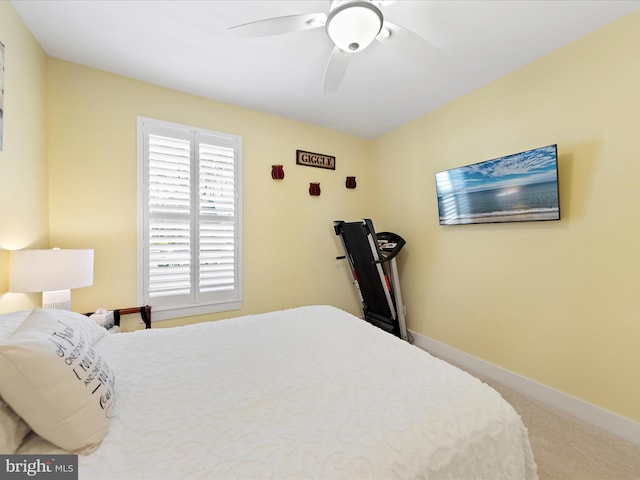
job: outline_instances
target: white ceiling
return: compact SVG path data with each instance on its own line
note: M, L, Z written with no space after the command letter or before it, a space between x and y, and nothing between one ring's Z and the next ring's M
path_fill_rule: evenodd
M467 1L445 0L400 0L382 9L385 19L409 28L438 46L447 58L446 64L429 69L419 68L377 42L353 57L340 88L334 93L322 94L322 82L327 60L333 47L323 28L270 37L244 38L228 32L228 27L276 16L329 11L330 0L232 0L170 1L140 0L128 1L102 0L10 0L13 6L48 55L177 90L298 120L367 138L374 138L453 99L540 57L640 7L640 0L538 0Z

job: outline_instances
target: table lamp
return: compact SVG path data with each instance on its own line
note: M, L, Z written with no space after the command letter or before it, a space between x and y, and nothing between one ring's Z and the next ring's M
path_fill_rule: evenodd
M93 284L93 249L53 249L16 250L10 253L10 291L26 293L35 292L42 292L42 306L46 309L59 309L70 310L71 304L71 289L89 286Z

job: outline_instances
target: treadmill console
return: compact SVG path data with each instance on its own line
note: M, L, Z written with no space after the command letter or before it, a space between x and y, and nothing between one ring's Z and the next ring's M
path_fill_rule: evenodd
M387 258L391 258L396 256L400 251L406 243L404 239L400 236L394 233L390 232L376 232L377 239L379 248Z

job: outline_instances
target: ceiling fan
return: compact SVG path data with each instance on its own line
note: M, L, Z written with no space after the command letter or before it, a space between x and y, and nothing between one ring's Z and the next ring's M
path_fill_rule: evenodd
M407 28L386 20L382 12L383 8L396 2L394 0L331 0L328 13L307 13L270 18L230 27L229 30L239 35L250 37L268 36L296 32L323 27L334 46L326 67L323 83L323 91L327 93L336 91L343 79L352 56L364 50L376 41L392 49L398 54L421 67L425 67L444 62L444 56L438 47Z

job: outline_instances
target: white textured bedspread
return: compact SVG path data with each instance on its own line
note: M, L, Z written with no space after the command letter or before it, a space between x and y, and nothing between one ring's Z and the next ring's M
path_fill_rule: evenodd
M253 478L374 479L537 479L536 468L525 427L516 412L496 391L466 373L336 308L324 306L313 306L169 329L155 329L107 336L96 345L116 373L117 402L107 438L94 453L79 458L80 479L108 480Z

